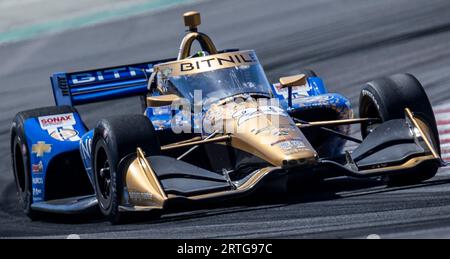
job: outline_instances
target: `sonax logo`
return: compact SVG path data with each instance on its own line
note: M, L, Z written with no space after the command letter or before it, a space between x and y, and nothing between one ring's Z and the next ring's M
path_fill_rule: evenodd
M67 114L61 114L48 116L38 117L38 118L41 128L46 130L48 129L60 127L67 126L75 125L76 123L73 113L69 113Z

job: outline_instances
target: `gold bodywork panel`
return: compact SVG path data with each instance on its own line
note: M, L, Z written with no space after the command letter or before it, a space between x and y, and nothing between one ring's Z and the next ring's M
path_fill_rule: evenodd
M206 123L203 125L211 125L212 131L216 130L231 135L231 146L255 155L275 166L286 166L287 163L292 162L297 165L316 161L317 156L316 152L303 134L285 111L278 107L259 103L255 101L218 105L211 107L205 116Z
M246 51L242 51L230 52L206 56L207 57L201 57L185 59L155 65L154 70L161 73L165 77L181 76L205 72L221 69L244 65L250 65L258 62L257 58L254 51L248 50ZM187 44L182 44L182 49L189 49L191 45ZM184 58L185 54L180 58Z
M264 178L271 173L287 166L284 162L299 161L306 163L316 163L317 154L297 126L285 112L278 107L252 101L246 102L217 105L210 108L205 117L213 127L213 131L222 130L225 135L216 137L210 141L221 141L236 148L255 155L269 162L273 165L253 172L245 181L235 185L234 189L184 197L190 200L200 200L223 197L244 193L250 190ZM131 162L125 173L125 179L127 190L127 200L123 200L121 208L125 210L133 211L159 209L163 210L166 200L178 197L174 195L166 195L156 175L141 149L137 148L137 158ZM406 109L407 116L418 130L433 154L413 158L400 165L375 168L359 171L360 175L368 175L391 171L395 171L413 168L424 162L437 159L439 156L432 145L432 141L429 140L430 134L429 130L424 123L413 116L412 112ZM187 146L191 144L200 144L202 140L195 138L190 140L166 146L166 149L171 149L176 146ZM224 124L218 124L221 120Z
M285 87L291 87L298 86L302 86L307 84L307 79L305 74L300 74L298 75L291 76L285 77L281 77L279 81L282 88Z
M390 166L364 170L360 171L361 174L373 174L383 172L391 171L395 171L409 169L413 168L426 161L435 160L436 158L432 155L426 155L428 156L423 156L412 158L404 163L400 165Z
M148 208L160 209L163 208L165 200L167 200L167 197L156 175L141 149L139 147L137 153L137 157L129 166L124 175L125 182L128 193L128 200L121 202L124 204L131 204L134 206L144 206Z
M177 101L180 100L180 97L176 95L172 94L166 94L168 95L150 96L146 98L147 104L147 106L152 107L158 107L171 105L172 103Z
M409 119L418 130L424 141L431 152L436 159L440 159L440 156L436 149L433 145L433 143L430 139L432 136L430 129L428 127L424 122L414 116L414 115L409 108L406 108L405 111L406 114Z

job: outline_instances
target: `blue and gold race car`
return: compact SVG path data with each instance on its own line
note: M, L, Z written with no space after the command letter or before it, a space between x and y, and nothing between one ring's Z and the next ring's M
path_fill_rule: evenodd
M312 70L305 70L296 75L281 77L278 83L269 83L254 50L217 50L211 39L197 30L200 20L199 12L189 12L183 15L188 31L182 41L177 58L70 73L54 73L51 80L56 106L40 108L19 112L14 119L11 130L11 156L16 185L23 211L32 219L47 213L81 213L98 208L113 223L120 223L125 212L159 212L173 204L240 197L256 190L284 190L295 185L307 175L324 179L338 176L361 177L385 176L389 185L413 184L433 177L442 164L438 133L432 108L423 87L416 78L408 74L399 74L375 80L364 85L360 93L359 118L354 118L349 100L340 94L328 92L322 80ZM75 106L114 100L132 96L141 96L143 111L139 114L109 116L99 120L95 127L87 128ZM361 137L351 136L350 131L351 124L361 124ZM191 55L191 46L197 41L201 50ZM346 150L348 140L358 145L351 150Z

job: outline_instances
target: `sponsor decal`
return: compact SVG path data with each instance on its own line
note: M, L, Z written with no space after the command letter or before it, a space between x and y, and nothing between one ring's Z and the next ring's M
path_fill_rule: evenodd
M257 61L255 56L251 53L243 53L241 54L234 54L226 55L219 57L211 57L203 58L199 60L192 61L188 61L180 63L180 71L185 72L197 70L200 72L205 69L217 68L221 68L233 67L236 65L251 64Z
M334 109L338 109L339 108L335 105L341 105L338 99L334 99L333 95L320 95L316 96L313 96L302 98L293 99L293 104L303 108L310 108L320 106L326 106Z
M301 147L305 147L305 145L303 141L299 140L295 140L291 141L287 141L279 143L278 146L284 150L286 150L292 148Z
M59 127L71 126L76 124L73 113L69 113L67 114L63 114L47 116L38 117L38 118L41 128L45 130L52 129Z
M302 140L292 140L291 141L287 141L281 142L277 144L282 150L285 155L289 155L297 153L302 151L307 150L307 148Z
M129 193L129 197L133 200L138 201L150 201L154 198L153 197L151 193L141 192L134 191L130 191Z
M71 138L77 137L79 133L76 130L72 129L71 129L58 128L50 132L50 136L55 139L60 141L64 141L71 140Z
M52 146L51 144L47 144L43 141L38 141L37 143L32 145L32 153L36 155L38 157L42 157L46 154L44 153L50 153L52 148Z
M309 93L307 92L311 91L311 86L308 84L304 85L298 86L293 86L292 89L292 98L294 99L302 97L309 97ZM279 95L283 96L284 99L288 99L289 95L288 92L288 88L281 88L281 85L279 84L275 84L274 86L275 92Z
M272 135L275 136L286 136L290 134L290 131L287 129L279 129L272 131Z
M273 131L277 129L277 128L271 125L267 126L257 129L259 128L255 128L250 131L256 135L258 135L262 133L266 133L264 134L267 135L271 133Z
M117 79L134 77L139 76L143 76L145 72L145 74L149 74L153 72L153 64L145 64L143 65L139 65L135 67L122 67L104 70L89 72L73 74L70 77L71 81L73 85L107 81Z
M33 196L38 196L42 194L42 189L38 188L34 188L32 189L33 193Z
M32 172L35 173L42 173L43 171L43 164L41 160L38 164L32 164Z
M295 132L299 129L296 127L285 127L279 128L272 125L257 129L252 130L252 131L255 135L264 134L268 135L269 134L273 136L286 136L290 134L291 132Z
M369 91L365 89L363 90L361 91L363 92L361 92L363 96L367 96L373 101L379 111L380 107L378 103L376 98L375 98L374 94L373 94Z
M258 59L253 51L241 51L237 52L234 52L218 54L213 56L210 56L194 58L162 64L157 65L157 71L161 73L164 77L177 76L182 76L192 74L206 72L221 69L237 67L241 67L241 68L250 66L250 65L258 63Z
M262 106L258 108L248 108L243 110L237 111L232 115L232 117L237 119L237 123L239 126L243 123L251 119L256 118L263 115L280 116L288 116L288 114L282 109L278 107L274 106Z
M299 144L298 146L300 146L304 147L305 145L302 139L300 138L284 137L283 137L272 143L271 142L271 146L272 146L285 142L287 142Z
M43 184L43 178L41 177L35 177L32 179L32 183L35 184Z
M82 156L83 156L85 160L90 159L91 155L91 151L92 139L88 137L89 138L83 139L85 140L81 142L81 150Z

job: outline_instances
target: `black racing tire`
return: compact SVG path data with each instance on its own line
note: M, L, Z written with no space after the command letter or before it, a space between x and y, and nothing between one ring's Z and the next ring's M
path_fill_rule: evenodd
M300 73L300 74L304 74L308 77L306 78L313 77L317 77L317 75L313 70L309 69L303 69Z
M23 133L15 132L12 142L11 147L12 166L13 168L14 176L19 203L20 209L32 220L38 219L36 212L31 209L32 199L32 184L30 168L30 154Z
M116 116L103 119L97 125L94 132L92 152L92 166L93 170L96 194L98 201L100 210L112 224L121 224L124 220L124 215L119 210L120 202L122 197L124 186L123 172L119 170L119 162L125 157L130 154L136 153L137 146L143 149L146 155L156 155L160 153L160 144L153 126L149 119L145 116L141 115L125 115L123 116Z
M405 108L409 108L420 121L428 127L429 131L429 136L440 155L440 148L439 135L434 114L429 100L422 85L413 75L407 74L397 74L391 76L378 79L370 82L363 86L361 92L359 102L359 116L362 118L378 118L383 122L394 119L400 119L405 118ZM397 186L408 185L418 183L434 177L439 167L436 163L430 165L417 167L414 172L389 176L387 180L389 186ZM371 129L375 128L378 124L371 124L363 123L361 126L361 133L364 139L370 133Z
M78 112L72 107L68 106L54 106L50 107L45 107L19 112L15 117L12 124L10 136L11 166L13 170L16 188L19 201L19 205L22 211L32 220L40 219L44 213L33 210L31 207L33 201L32 188L32 177L30 167L30 149L29 151L24 125L25 121L30 118L35 118L40 116L44 116L68 113L74 113Z

